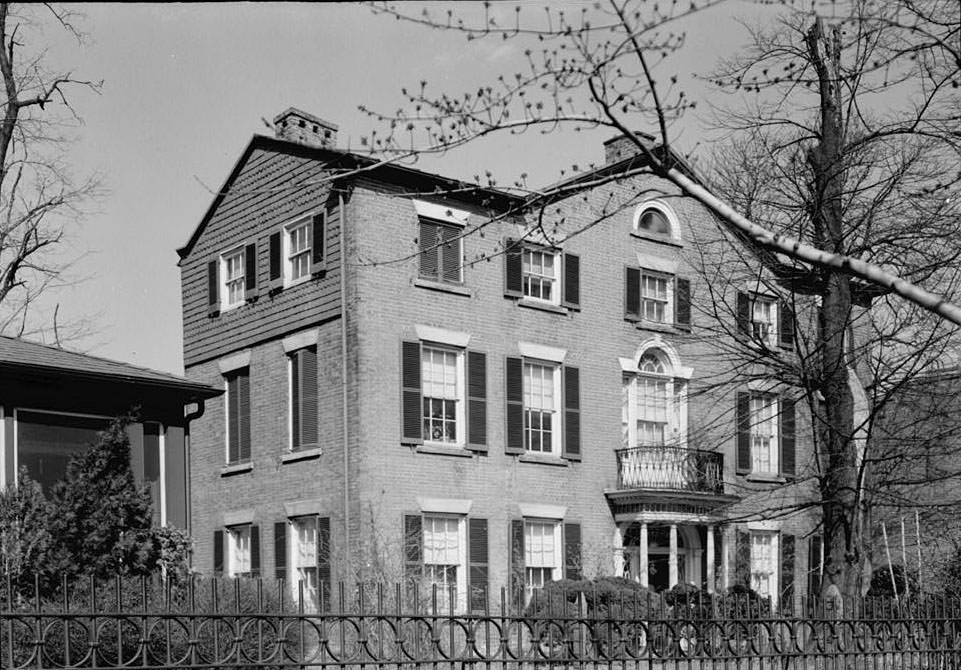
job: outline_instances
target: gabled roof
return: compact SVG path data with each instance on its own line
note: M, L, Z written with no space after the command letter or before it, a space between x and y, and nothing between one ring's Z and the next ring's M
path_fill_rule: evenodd
M174 375L103 358L75 352L44 344L7 336L0 336L0 371L38 372L81 378L112 381L164 388L197 398L209 398L222 394L221 390Z
M432 190L438 190L439 195L464 201L489 204L504 210L523 205L524 199L499 189L481 187L458 180L419 170L396 163L386 163L370 157L342 150L308 146L300 143L261 135L254 135L240 156L223 185L218 191L200 222L185 245L176 251L181 260L187 257L244 167L251 154L259 149L308 158L324 163L326 167L345 170L344 179L351 178L356 170L367 170L385 182L423 189L424 195L429 195ZM450 191L456 191L459 195L451 196Z

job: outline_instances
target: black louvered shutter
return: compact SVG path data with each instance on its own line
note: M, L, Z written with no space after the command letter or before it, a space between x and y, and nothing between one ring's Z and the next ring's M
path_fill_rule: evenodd
M331 540L330 521L329 517L319 516L316 520L317 542L317 567L318 589L321 612L330 611L331 583Z
M782 612L790 614L793 610L795 575L795 536L787 533L781 533L780 538L780 594L779 599Z
M225 536L223 530L216 530L213 534L213 571L215 577L221 577L224 572L224 553Z
M745 474L751 471L752 466L751 447L751 427L750 404L751 394L747 392L737 392L736 397L736 415L737 449L736 469L738 474Z
M251 525L249 529L250 535L250 577L260 577L261 558L260 553L260 537L259 526L255 525Z
M737 292L736 317L736 327L738 332L749 335L751 332L751 300L747 293L741 292Z
M251 456L251 426L250 403L250 384L249 369L244 369L238 373L237 379L238 403L237 407L238 415L238 431L239 435L238 454L238 461L243 462L249 461Z
M796 473L796 441L795 437L796 427L796 405L793 399L781 398L779 422L780 433L779 438L781 473L784 477L793 478Z
M562 304L566 307L573 309L579 309L579 294L580 290L579 273L579 256L573 254L565 253L563 256L564 273L563 296Z
M404 534L405 578L409 584L419 582L423 575L423 540L422 519L421 515L404 515Z
M751 554L750 533L738 530L735 535L734 583L749 587L751 586Z
M240 449L241 439L239 417L239 376L236 371L226 375L227 385L227 416L228 446L228 463L236 463L240 461Z
M469 610L476 613L486 611L488 605L489 573L488 520L483 518L468 518L468 578Z
M505 296L519 298L523 296L522 261L523 259L523 246L518 240L507 239L505 242L504 264L505 270Z
M269 237L269 256L268 260L269 270L269 290L273 290L280 289L283 284L282 259L282 241L280 232L274 232Z
M639 268L625 267L625 317L631 319L640 319L640 291L641 273Z
M581 525L578 523L564 523L564 578L571 580L580 580L582 560L581 553Z
M274 523L274 575L277 580L287 580L287 522L283 521Z
M778 327L778 337L779 343L782 348L790 349L794 347L794 313L790 304L783 300L778 303L779 320Z
M439 240L443 242L440 248L441 274L440 279L447 283L461 283L462 257L462 240L459 229L448 226L441 226L438 228L439 234Z
M219 311L219 260L213 260L207 263L208 293L208 315L216 315Z
M468 380L467 389L468 436L467 443L469 449L481 452L487 452L487 437L486 433L487 421L487 404L486 393L487 387L486 354L475 351L467 351L467 376Z
M312 239L311 264L310 271L312 275L326 270L325 244L326 240L326 211L322 211L314 215L312 219Z
M820 596L822 581L822 538L818 535L812 535L809 540L808 549L808 598L816 598Z
M521 611L524 605L526 581L524 540L524 520L516 519L510 522L509 535L510 539L509 570L509 600L515 612Z
M422 413L421 350L420 341L403 341L402 346L401 362L402 372L401 376L402 412L402 443L409 444L419 444L423 443Z
M433 223L425 221L420 221L419 230L419 239L420 261L419 273L421 277L432 279L439 279L440 258L440 254L438 246L439 239L439 226Z
M300 369L299 381L300 383L299 406L301 437L299 447L304 448L310 448L318 445L318 382L317 355L315 347L309 347L299 351L297 359Z
M692 324L691 313L691 291L690 280L681 277L675 278L675 324L679 329L689 330Z
M245 250L245 299L250 300L257 297L258 293L257 270L257 247L255 243L246 245Z
M506 430L505 453L524 453L524 418L523 395L523 362L522 358L507 357L505 367L506 393Z
M579 368L564 365L563 370L564 425L563 438L563 457L572 460L581 460L580 401Z

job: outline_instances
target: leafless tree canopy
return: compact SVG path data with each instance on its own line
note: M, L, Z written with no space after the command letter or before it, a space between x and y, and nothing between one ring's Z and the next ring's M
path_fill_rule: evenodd
M54 72L47 69L45 49L40 41L39 26L52 22L78 39L83 39L75 26L77 17L69 11L46 5L13 6L5 3L0 6L0 70L4 85L3 117L0 123L0 331L10 334L20 334L55 324L39 324L30 319L31 308L41 294L59 281L65 265L63 244L70 229L83 215L85 206L97 197L99 191L97 178L76 180L63 157L71 132L80 122L67 96L79 86L98 92L101 84L76 78L71 72Z

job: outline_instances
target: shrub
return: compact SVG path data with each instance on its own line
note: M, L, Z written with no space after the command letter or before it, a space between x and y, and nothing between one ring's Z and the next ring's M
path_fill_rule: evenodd
M888 598L905 595L906 589L915 594L919 593L913 576L907 573L902 565L884 565L873 570L867 597ZM892 584L892 571L895 579Z

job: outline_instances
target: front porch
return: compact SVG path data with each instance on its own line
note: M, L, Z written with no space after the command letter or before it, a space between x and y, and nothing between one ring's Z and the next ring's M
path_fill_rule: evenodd
M679 584L692 584L712 592L726 588L729 574L727 562L728 539L719 524L652 521L629 521L617 523L614 542L615 550L614 564L615 575L629 579L658 592L668 590Z

